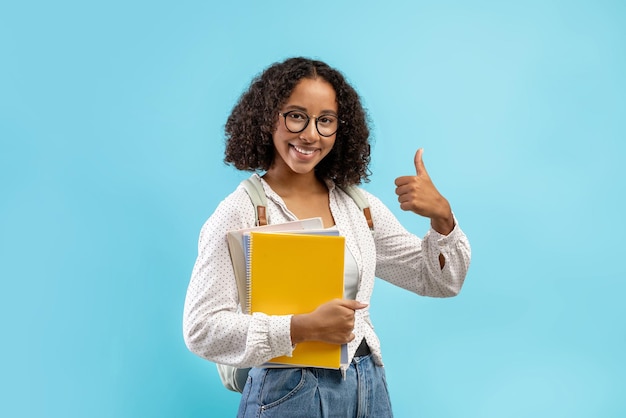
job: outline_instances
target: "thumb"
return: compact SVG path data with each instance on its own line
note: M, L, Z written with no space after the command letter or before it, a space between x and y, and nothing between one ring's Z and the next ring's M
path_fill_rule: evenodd
M368 304L353 300L344 299L343 302L343 306L353 310L357 310L362 309L368 306Z
M423 148L419 148L421 149L418 149L414 157L414 163L417 175L427 175L425 166L423 162L422 155L423 157Z

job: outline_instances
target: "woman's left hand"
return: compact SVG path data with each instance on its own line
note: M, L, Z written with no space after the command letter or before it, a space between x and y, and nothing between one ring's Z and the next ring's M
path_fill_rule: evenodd
M396 190L401 209L407 211L411 211L421 216L427 217L431 219L431 226L438 232L444 235L450 234L454 227L454 222L449 202L438 191L434 185L427 172L422 159L423 149L419 148L415 154L414 161L416 172L416 176L405 176L399 177L395 180Z

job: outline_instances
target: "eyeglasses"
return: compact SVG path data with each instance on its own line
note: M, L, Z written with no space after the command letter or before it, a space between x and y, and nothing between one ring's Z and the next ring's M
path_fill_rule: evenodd
M292 133L299 133L305 130L309 123L310 119L314 119L317 131L322 137L329 137L337 132L339 124L344 122L335 115L331 114L324 114L317 117L311 117L304 112L297 110L293 110L284 113L280 112L278 113L285 118L285 127Z

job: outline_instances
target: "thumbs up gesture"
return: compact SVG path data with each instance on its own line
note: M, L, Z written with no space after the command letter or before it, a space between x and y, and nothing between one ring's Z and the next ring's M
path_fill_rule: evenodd
M454 222L450 206L448 202L437 190L430 178L423 162L423 149L419 148L415 154L414 161L416 175L412 176L403 176L399 177L395 180L396 190L401 209L407 211L411 211L421 216L427 217L431 219L431 226L438 232L444 235L449 234L454 227Z

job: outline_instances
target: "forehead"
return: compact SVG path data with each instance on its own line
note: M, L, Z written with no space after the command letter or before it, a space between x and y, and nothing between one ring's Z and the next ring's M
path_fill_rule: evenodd
M312 79L304 78L297 83L288 99L287 98L286 106L295 106L304 108L310 111L323 110L328 110L337 111L336 94L334 89L330 83L323 79L319 78Z

